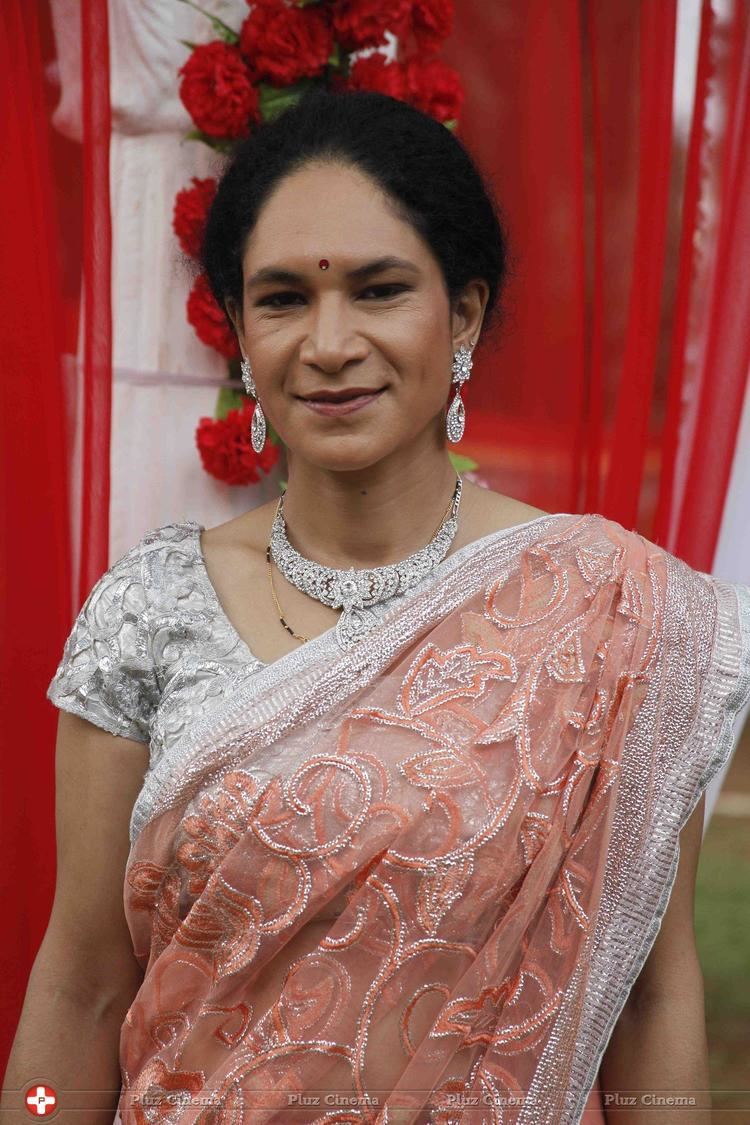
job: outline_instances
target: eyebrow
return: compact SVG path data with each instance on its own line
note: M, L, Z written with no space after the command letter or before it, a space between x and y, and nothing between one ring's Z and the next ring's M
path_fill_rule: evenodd
M390 255L366 263L347 272L345 276L350 280L359 281L367 277L391 268L403 269L418 274L420 269L411 261ZM297 284L304 284L305 276L294 271L275 267L264 267L257 271L248 278L246 285L247 290L264 283Z

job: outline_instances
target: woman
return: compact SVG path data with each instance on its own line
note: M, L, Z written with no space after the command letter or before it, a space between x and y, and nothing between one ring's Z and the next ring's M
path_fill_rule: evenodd
M110 1007L121 1015L122 1122L572 1122L605 1119L597 1084L617 1098L618 1121L641 1120L632 1092L693 1098L692 1110L665 1108L658 1120L708 1121L708 1081L701 983L690 918L705 789L730 752L732 723L750 686L750 591L699 572L601 515L548 514L457 478L446 450L462 429L461 383L470 375L472 350L496 320L507 263L506 237L479 174L458 140L444 127L397 100L363 93L312 95L245 141L223 176L207 224L203 257L213 290L238 334L246 386L256 399L252 443L261 449L267 417L289 448L285 496L213 529L188 520L152 530L99 580L80 612L47 695L113 744L149 751L148 770L97 812L100 820L132 808L123 903L138 979L120 937Z

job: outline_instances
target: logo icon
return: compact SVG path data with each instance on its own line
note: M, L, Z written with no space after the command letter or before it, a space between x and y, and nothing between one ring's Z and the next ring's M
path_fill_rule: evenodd
M52 1114L57 1104L57 1097L53 1088L37 1084L28 1088L25 1095L25 1101L28 1112L36 1117L45 1116Z

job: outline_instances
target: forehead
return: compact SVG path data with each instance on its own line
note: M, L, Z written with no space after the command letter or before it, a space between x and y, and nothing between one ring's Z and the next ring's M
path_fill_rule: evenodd
M354 266L360 260L390 253L406 256L429 270L432 257L430 249L410 223L400 218L394 205L375 182L358 170L345 165L307 165L292 173L280 182L265 202L245 246L244 263L246 270L289 258L315 256Z

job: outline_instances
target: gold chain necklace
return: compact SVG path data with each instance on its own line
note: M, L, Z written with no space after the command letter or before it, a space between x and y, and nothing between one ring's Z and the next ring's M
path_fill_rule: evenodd
M266 555L269 581L272 597L281 623L287 632L294 638L304 643L308 642L310 638L295 633L283 616L279 602L274 588L272 572L271 545L269 540L266 550ZM453 498L452 496L433 534L434 537L444 521L453 503ZM276 514L277 516L282 500L280 496L277 506Z

